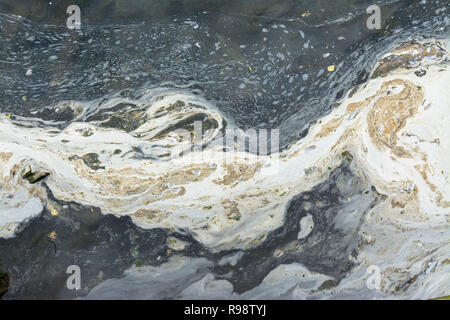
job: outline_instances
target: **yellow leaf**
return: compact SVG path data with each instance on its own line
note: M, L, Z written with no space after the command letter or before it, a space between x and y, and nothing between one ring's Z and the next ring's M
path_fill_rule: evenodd
M335 69L335 65L330 65L329 67L328 65L328 70L329 72L333 72Z
M57 216L58 215L58 211L56 209L52 209L50 213L51 213L52 216Z
M310 11L307 11L303 13L300 15L303 17L308 17L312 14L311 13Z

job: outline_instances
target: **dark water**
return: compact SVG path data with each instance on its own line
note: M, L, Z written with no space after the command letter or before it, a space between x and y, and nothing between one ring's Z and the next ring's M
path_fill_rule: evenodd
M84 101L122 94L138 97L142 90L155 87L182 88L203 96L214 103L241 128L281 128L281 141L283 146L302 135L310 122L331 110L334 104L351 87L366 80L378 56L387 51L397 42L413 37L419 38L442 34L448 31L448 1L380 1L382 30L370 30L365 26L368 15L365 10L374 1L358 0L315 1L273 0L242 1L238 0L218 1L58 1L51 5L44 1L10 1L0 0L0 92L0 111L16 114L24 114L64 100L74 99ZM65 24L67 5L77 3L81 7L82 30L69 30ZM336 65L335 72L327 72L328 65ZM31 78L25 75L27 68L34 70Z
M374 1L358 0L315 1L273 0L245 1L241 0L141 1L52 1L0 0L0 111L29 116L49 107L44 117L69 123L71 118L57 119L51 108L60 101L74 99L80 101L109 98L117 95L139 97L143 90L158 87L179 88L203 96L212 102L241 128L281 128L280 141L286 145L304 135L309 123L329 112L348 89L367 80L377 58L402 41L448 34L448 1L378 1L382 11L382 30L369 30L366 26L366 9ZM21 232L11 240L0 239L0 269L9 273L11 284L5 298L69 298L86 295L89 290L104 279L119 276L135 262L156 265L166 262L171 253L165 243L171 231L161 229L143 230L133 225L129 219L103 215L78 204L60 203L69 206L55 218L46 211L39 217L21 226ZM333 217L343 206L340 199L359 194L372 206L379 197L373 189L365 193L357 177L344 165L312 191L295 197L286 211L285 225L271 233L266 241L255 249L246 251L235 268L216 266L209 270L219 277L229 273L236 292L244 292L258 285L271 270L284 263L301 262L313 270L327 274L339 281L353 265L347 257L359 247L359 241L355 236L359 227L358 219L347 236L337 229ZM298 221L307 214L303 207L306 196L324 202L324 207L310 209L317 227L307 240L305 250L288 252L280 258L274 258L274 252L294 241L299 230ZM64 290L66 274L62 266L77 264L83 267L87 283L81 292ZM180 255L208 258L215 263L230 252L211 254L189 235L176 234L190 244ZM81 7L82 30L69 30L65 25L66 9L69 4L77 4ZM337 185L343 179L356 182L353 189L340 189ZM50 242L47 234L55 229L59 238ZM335 72L326 71L329 65L335 65ZM25 76L27 69L33 69L32 77ZM368 208L359 211L361 219Z
M256 287L274 269L280 265L300 262L310 270L328 275L340 281L355 264L349 259L351 255L356 256L362 244L358 232L365 214L382 198L373 187L367 189L362 180L350 170L348 161L343 161L342 165L331 173L329 180L294 198L287 207L284 225L270 233L265 241L253 249L246 250L235 266L219 264L221 259L238 252L231 249L214 254L183 230L177 232L159 228L144 230L134 225L129 217L118 218L112 215L102 215L99 209L57 200L48 189L49 197L64 207L55 218L47 209L38 217L22 225L16 237L9 239L0 239L0 268L6 271L12 282L4 298L9 299L67 299L86 296L92 288L109 278L120 278L124 270L134 265L146 265L159 266L175 254L196 258L203 257L211 261L211 266L197 273L188 280L184 279L184 287L176 292L167 293L156 298L176 298L176 293L210 272L221 278L229 280L237 293L243 293ZM70 265L78 265L83 271L83 285L81 290L67 290L66 283L68 276L65 268ZM299 220L311 213L315 226L313 230L303 241L297 241L297 235L300 230ZM183 250L171 250L167 245L167 239L170 235L188 243ZM118 292L108 294L123 299L122 294ZM56 232L56 239L49 238L50 232ZM350 217L351 224L343 224ZM284 252L278 257L276 251ZM352 201L346 201L350 196Z

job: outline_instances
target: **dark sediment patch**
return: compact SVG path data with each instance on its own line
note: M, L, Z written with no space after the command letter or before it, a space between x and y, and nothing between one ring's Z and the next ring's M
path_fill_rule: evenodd
M34 113L28 112L25 113L25 116L31 117L35 117L46 121L50 120L64 122L68 122L72 121L75 117L75 113L74 113L73 109L66 105L63 105L57 109L53 108L46 107L40 110L39 110Z
M22 178L27 180L30 184L33 184L38 182L42 180L48 176L49 174L48 172L40 171L31 171L33 170L29 167L25 169L23 169L22 174Z
M105 167L103 166L101 166L101 162L99 160L98 154L94 153L89 153L87 154L86 154L81 157L77 156L77 155L69 157L69 160L76 160L81 159L87 166L95 171L99 170L100 169L105 169Z
M105 109L101 109L92 114L87 117L85 121L90 122L97 122L101 127L110 128L120 129L126 132L130 132L136 129L143 124L147 120L146 117L145 112L135 105L130 103L119 103L109 108Z
M155 119L160 117L166 115L171 112L175 112L179 113L185 106L185 103L182 101L178 101L172 104L167 107L163 107L159 109L159 110L155 112L155 116L154 117Z
M136 129L140 126L145 122L145 116L140 112L136 111L130 113L127 115L112 115L107 121L100 124L102 127L113 128L121 129L127 132L130 132Z
M188 132L192 135L194 135L195 123L196 121L201 122L203 136L207 130L214 129L218 128L218 122L214 119L210 119L207 114L202 113L198 113L181 120L175 124L163 130L152 139L161 139L168 135L172 132L176 132L178 130L184 130Z

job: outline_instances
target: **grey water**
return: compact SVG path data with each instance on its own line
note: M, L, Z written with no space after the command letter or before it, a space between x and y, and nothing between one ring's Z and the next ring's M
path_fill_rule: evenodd
M370 15L365 11L374 1L367 0L306 1L302 0L154 1L78 1L81 12L81 30L69 30L66 25L68 1L47 2L0 0L0 112L31 116L64 100L90 101L119 95L137 97L144 90L158 87L181 88L204 97L213 103L240 128L280 129L281 144L285 146L305 134L309 123L330 111L335 103L352 87L365 81L377 58L401 41L431 37L448 32L448 1L420 1L406 0L377 2L381 9L382 29L373 31L367 28L366 22ZM41 113L41 117L49 119L56 116L50 111ZM34 70L32 76L25 76L28 69ZM336 67L332 73L326 69L331 65Z
M57 103L68 100L87 101L108 99L118 96L137 98L146 90L161 87L179 89L202 96L213 104L240 128L280 128L281 146L286 146L304 136L310 123L331 111L349 89L366 81L378 58L401 42L443 36L449 33L449 1L411 0L372 1L368 0L166 0L42 1L20 0L0 0L0 112L57 121L64 126L73 121L71 114L61 117L52 110ZM120 278L124 270L139 262L154 266L167 262L170 256L165 240L173 231L161 229L144 230L137 227L128 219L102 215L98 207L93 211L77 203L67 203L54 199L66 208L51 220L47 209L38 217L21 225L16 238L0 240L0 270L6 271L11 280L5 299L27 298L38 299L71 298L84 296L105 279ZM294 198L286 212L285 225L273 231L259 247L245 251L236 267L222 267L217 261L234 252L211 253L187 233L174 235L187 242L189 246L176 254L209 260L209 266L190 281L194 281L208 272L224 278L227 274L236 292L243 293L257 286L268 273L282 263L302 262L313 270L332 276L339 281L353 266L348 257L359 245L352 237L342 241L343 235L338 232L332 216L343 207L338 197L363 193L358 178L349 171L346 163L331 174L330 179L311 191ZM325 209L312 209L317 231L310 236L319 244L310 243L300 254L288 253L281 260L273 259L273 252L294 240L299 230L298 222L305 214L303 204L305 196L318 197L327 204ZM82 265L88 284L79 292L63 290L67 274L57 266L72 264ZM66 27L66 7L76 3L81 9L81 30L71 30ZM365 23L370 15L365 11L373 3L381 8L381 30L370 30ZM380 196L371 189L361 206L361 216ZM335 187L344 178L355 181L356 187L350 191ZM54 229L58 234L58 240L50 241L46 235ZM357 220L351 230L354 234L360 226ZM338 248L329 246L334 242L341 244ZM331 255L338 256L338 260L330 260ZM32 69L32 76L26 75L28 69Z

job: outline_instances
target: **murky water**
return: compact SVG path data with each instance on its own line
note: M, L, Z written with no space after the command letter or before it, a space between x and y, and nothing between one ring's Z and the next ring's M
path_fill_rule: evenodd
M139 6L139 1L104 1L105 5L81 5L83 27L79 30L68 30L65 24L65 6L61 3L36 10L27 10L26 2L4 2L1 13L0 63L1 67L0 88L0 111L26 115L65 100L86 101L120 95L138 97L143 90L158 87L181 88L204 97L213 103L241 128L280 128L282 145L286 145L305 133L309 123L331 110L335 102L351 87L366 80L369 71L381 54L386 52L399 42L413 36L417 38L434 36L445 33L444 27L448 24L448 11L444 1L382 1L382 30L369 30L365 24L369 16L365 11L372 1L236 1L168 1L163 3L150 1L146 6ZM33 70L32 76L26 77L27 68ZM25 19L12 14L14 12L31 18ZM335 65L335 71L329 72L327 67Z
M244 0L114 1L80 1L82 27L79 31L66 28L66 9L71 1L47 2L0 0L0 111L13 121L26 119L36 127L63 129L75 121L105 120L104 116L119 115L129 104L111 102L115 98L127 98L137 102L151 90L164 93L181 92L209 103L199 106L216 110L230 123L239 128L280 129L281 147L287 147L306 135L311 124L331 111L348 90L367 81L370 73L379 58L401 42L446 36L449 32L448 1L412 0L380 1L382 29L369 31L365 22L370 15L365 11L374 2L369 0L308 1L304 0ZM5 298L70 298L86 296L90 290L107 279L120 278L126 269L138 264L158 267L175 255L198 259L199 271L187 282L186 278L175 280L172 286L186 287L210 272L232 284L235 293L244 294L260 285L268 274L283 264L301 263L313 272L318 272L333 278L338 283L355 264L351 257L360 245L359 232L363 217L383 198L375 188L365 190L366 179L348 168L346 162L331 172L329 179L314 188L293 198L285 212L284 225L272 231L264 242L248 250L226 250L214 252L195 239L189 231L158 228L147 230L138 227L128 218L103 215L100 208L54 198L48 186L43 184L51 199L63 208L56 219L46 207L40 216L21 225L14 239L0 239L0 269L9 272L12 286ZM76 264L83 267L85 283L81 292L63 290L67 275L60 265ZM315 229L301 245L297 238L303 218L309 214L314 221ZM55 111L65 101L75 101L90 108L79 117L70 109ZM187 245L178 251L167 245L168 236L176 236ZM108 284L94 291L92 298L110 297ZM98 157L82 160L92 169L99 170ZM163 290L151 298L180 298ZM238 255L238 263L221 263L232 255ZM56 240L49 239L48 234L54 230L58 235ZM345 219L354 212L358 212L350 224ZM128 129L112 123L106 127ZM306 211L306 202L315 204ZM130 120L129 126L141 125Z

